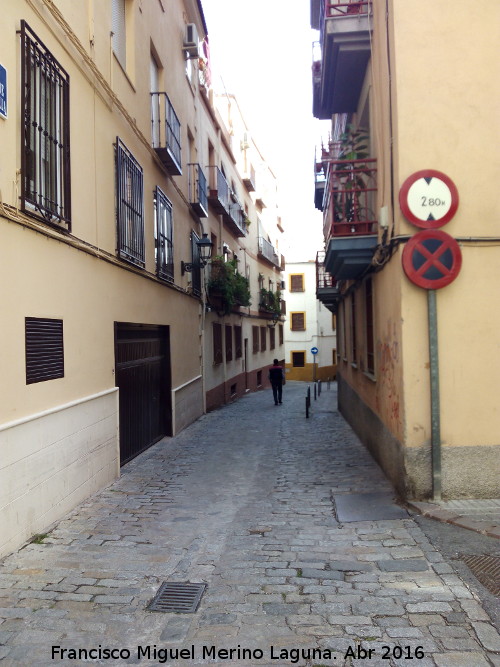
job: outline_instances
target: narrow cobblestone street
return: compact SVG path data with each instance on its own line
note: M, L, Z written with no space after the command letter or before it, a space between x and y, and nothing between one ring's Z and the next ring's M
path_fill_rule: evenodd
M79 507L49 533L2 561L0 568L0 658L7 667L23 665L136 664L267 666L302 665L408 665L448 667L481 667L500 665L500 638L476 596L429 541L407 511L394 503L372 506L382 517L369 520L342 520L336 498L359 494L391 495L388 482L336 410L335 387L324 391L314 404L311 419L305 419L305 384L287 383L283 406L274 406L270 390L248 395L235 403L201 418L175 438L165 439L123 468L120 480ZM206 582L208 587L195 614L158 613L145 609L163 581ZM116 649L113 659L104 651Z

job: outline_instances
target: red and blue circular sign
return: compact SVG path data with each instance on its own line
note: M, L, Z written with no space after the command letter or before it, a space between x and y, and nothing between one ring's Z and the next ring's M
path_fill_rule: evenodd
M402 261L404 271L409 280L419 287L427 289L437 289L447 286L456 278L460 270L462 262L462 256L460 248L456 240L446 233L440 230L426 230L417 233L408 241L403 250Z

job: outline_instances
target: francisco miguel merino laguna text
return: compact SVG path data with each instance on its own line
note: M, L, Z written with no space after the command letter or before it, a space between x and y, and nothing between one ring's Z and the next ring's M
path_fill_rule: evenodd
M105 660L118 659L127 660L131 658L133 651L126 648L110 648L99 646L90 648L65 648L58 646L51 646L51 660ZM337 659L333 651L329 649L313 648L288 648L269 646L266 658L272 660L286 660L293 664L297 663L301 660L328 660ZM180 648L157 647L157 645L147 646L137 646L135 650L135 659L153 660L163 665L167 660L188 659L194 660L197 656L195 646ZM206 646L200 646L202 658L216 658L220 660L260 660L264 658L264 650L257 648L244 648L239 645L232 648L220 648L214 645ZM382 659L399 658L411 660L424 658L423 646L382 646ZM376 652L374 648L365 648L359 644L354 644L344 651L344 659L351 657L356 659L371 660Z

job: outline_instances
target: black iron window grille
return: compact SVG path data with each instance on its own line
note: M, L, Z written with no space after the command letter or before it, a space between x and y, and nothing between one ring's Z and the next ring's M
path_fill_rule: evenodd
M201 274L200 255L200 251L197 243L200 239L196 233L192 231L191 236L191 246L192 266L191 277L192 291L194 295L201 296Z
M71 227L71 202L69 108L69 76L53 56L23 20L21 24L21 69L22 73L21 90L21 101L23 118L21 166L22 177L21 194L21 207L23 211L41 218L46 222L69 231Z
M155 204L155 237L156 267L158 277L163 280L174 281L173 237L173 221L172 204L160 188L156 187L154 196Z
M143 206L143 169L117 136L116 145L116 178L117 200L117 225L118 253L119 257L140 267L145 267L144 221Z

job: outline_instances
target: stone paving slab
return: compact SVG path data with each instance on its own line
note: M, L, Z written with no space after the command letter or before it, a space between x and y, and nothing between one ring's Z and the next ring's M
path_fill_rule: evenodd
M408 514L406 510L400 507L395 503L394 494L385 492L366 493L333 494L336 510L337 518L341 523L393 519L403 519L407 518Z
M231 665L238 667L338 665L442 667L499 665L499 634L478 599L433 546L411 517L395 504L383 517L339 522L332 498L381 493L386 500L393 494L383 474L337 412L334 386L313 403L310 420L303 415L305 384L287 383L283 405L277 412L270 391L250 394L233 404L203 417L176 437L165 439L124 467L120 480L84 503L53 528L42 544L30 544L0 562L0 659L6 667L38 665ZM208 587L195 614L148 612L147 606L163 581L205 582Z

